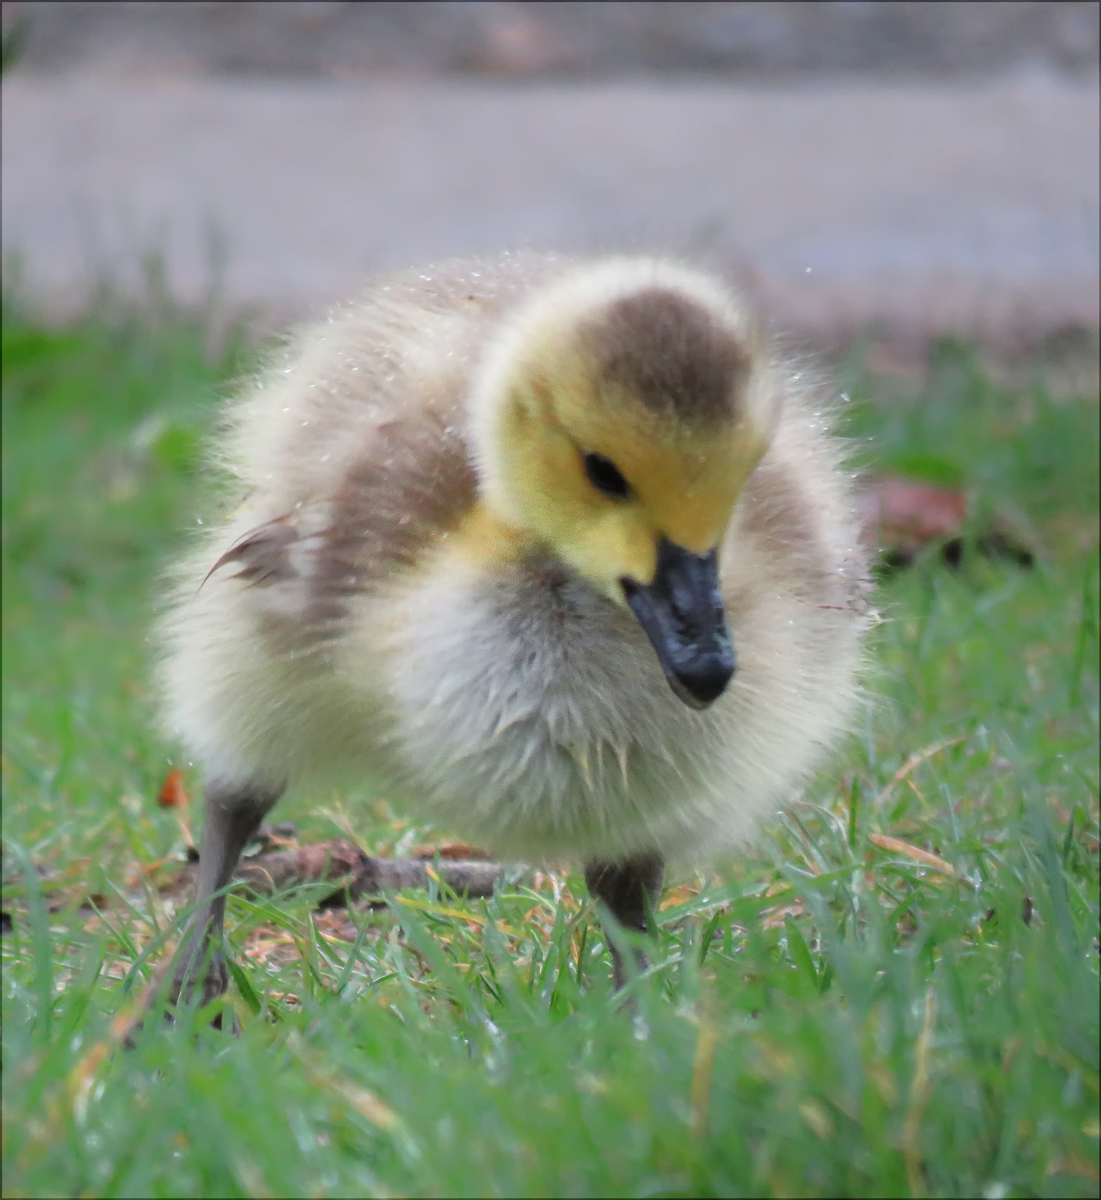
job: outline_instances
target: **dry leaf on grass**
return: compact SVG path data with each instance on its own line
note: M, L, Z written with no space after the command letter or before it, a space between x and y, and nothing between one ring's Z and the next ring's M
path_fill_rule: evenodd
M698 887L687 885L678 885L668 890L661 901L658 910L663 910L681 905L689 902L697 897L700 891Z
M181 769L176 768L169 772L162 785L157 797L157 802L160 807L173 809L184 808L189 804L189 798L183 786L183 774Z
M904 855L914 861L950 877L957 877L957 873L954 867L943 859L899 839L884 835L874 833L869 835L869 840L876 845L883 849Z
M415 847L412 852L412 858L419 860L432 860L438 855L441 859L452 860L472 860L489 861L493 857L490 851L465 842L453 841L449 841L438 844L422 844Z
M964 550L962 538L968 511L968 501L963 491L933 486L896 475L885 475L867 479L857 496L864 544L879 548L896 565L909 565L923 546L940 543L945 561L954 566L959 565ZM977 532L976 547L986 557L1009 559L1024 567L1033 567L1038 549L1037 538L1024 514L1011 505L1001 505Z
M763 910L759 917L762 927L767 928L783 927L788 916L796 918L808 915L807 910L801 898L795 898L791 903Z
M877 809L881 807L895 786L904 779L918 766L941 751L966 741L965 736L951 739L947 739L937 742L914 753L907 760L895 773L876 798L873 805Z
M346 910L325 909L316 911L312 915L313 922L316 930L325 937L347 942L355 942L359 935L360 929L346 916Z
M266 925L257 928L250 933L243 947L243 954L252 961L265 965L274 957L281 962L288 962L300 956L297 940L290 931L282 927Z
M858 500L861 518L868 540L882 548L912 553L931 541L943 540L959 536L967 510L966 497L959 491L933 487L897 476L881 476L870 479L860 493Z

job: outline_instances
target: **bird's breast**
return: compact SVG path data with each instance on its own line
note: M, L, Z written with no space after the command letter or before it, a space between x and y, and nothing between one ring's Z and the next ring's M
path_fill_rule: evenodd
M449 557L379 603L376 654L392 724L390 739L404 770L408 799L451 828L527 855L622 850L646 844L668 806L697 789L707 764L708 719L677 704L635 619L552 559L527 559L488 573Z

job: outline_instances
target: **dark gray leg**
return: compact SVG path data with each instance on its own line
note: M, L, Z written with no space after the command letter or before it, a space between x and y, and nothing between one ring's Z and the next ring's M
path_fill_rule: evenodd
M229 787L212 782L206 786L205 817L201 840L196 899L198 907L187 928L182 945L174 963L169 998L173 1004L182 997L186 1002L192 998L196 985L200 988L199 1004L204 1005L225 993L229 983L221 946L226 899L225 895L213 896L230 882L245 846L283 791L253 786Z
M660 896L664 877L664 862L658 855L636 857L616 863L595 863L587 866L585 872L586 884L593 898L603 901L621 925L632 931L647 932L647 897L651 909L656 910ZM613 957L613 979L616 990L622 988L627 979L622 956L618 948L610 941ZM645 970L648 965L647 955L640 949L634 949L638 970Z

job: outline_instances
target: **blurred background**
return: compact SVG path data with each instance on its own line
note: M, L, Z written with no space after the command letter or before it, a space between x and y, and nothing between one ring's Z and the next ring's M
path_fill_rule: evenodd
M1090 2L541 3L4 3L3 7L2 650L4 1181L9 1195L875 1195L1096 1196L1098 762L1098 4ZM790 337L821 354L857 484L865 540L879 546L865 716L780 827L720 874L671 878L645 1040L605 1002L603 941L587 934L580 876L547 877L542 904L520 891L488 920L407 897L442 934L425 960L389 911L312 910L316 892L271 906L229 900L243 1036L225 1052L180 1023L172 1039L114 1055L124 1017L188 889L202 775L155 726L149 631L165 566L235 498L200 469L219 401L256 372L272 328L341 299L378 271L504 247L672 251L740 279ZM349 793L298 791L277 810L319 862L335 836L382 857L444 846L454 831L412 825L367 778ZM506 981L496 947L508 944L529 999Z
M840 344L871 322L899 344L953 331L1008 345L1098 323L1098 6L1093 2L397 3L67 3L4 3L3 244L8 271L18 261L24 287L58 311L80 300L98 276L134 282L148 253L162 255L172 290L186 300L201 298L216 276L230 302L255 305L273 321L317 311L377 272L459 253L523 246L564 250L667 249L719 267L739 277L784 328L814 341Z

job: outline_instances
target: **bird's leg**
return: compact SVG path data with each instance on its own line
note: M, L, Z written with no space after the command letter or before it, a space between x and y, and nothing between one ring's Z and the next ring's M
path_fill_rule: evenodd
M647 855L612 863L592 863L585 868L586 884L593 898L603 901L619 924L629 930L640 932L653 932L648 928L647 912L656 910L664 879L664 862L658 855ZM616 990L622 989L627 980L622 953L609 937L613 958L613 979ZM633 952L638 971L645 970L649 964L645 951L634 947Z
M169 1002L190 1001L197 985L200 989L200 1007L226 993L228 981L222 948L223 927L226 899L222 891L231 880L245 846L278 799L282 791L253 785L227 786L212 782L206 788L204 827L202 831L196 896L197 908L187 927L181 947L173 964Z

